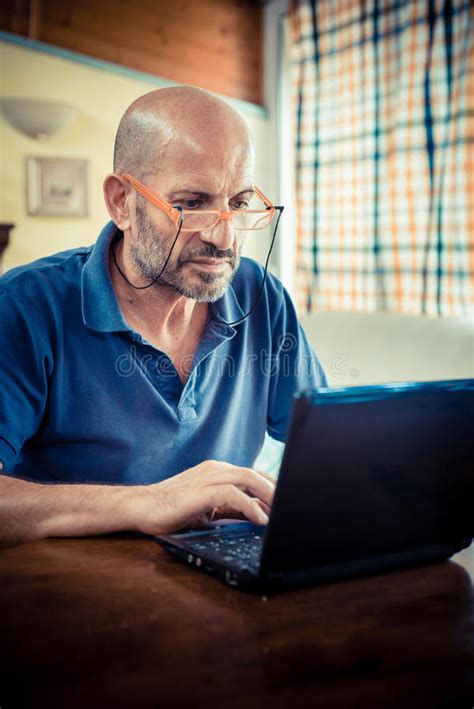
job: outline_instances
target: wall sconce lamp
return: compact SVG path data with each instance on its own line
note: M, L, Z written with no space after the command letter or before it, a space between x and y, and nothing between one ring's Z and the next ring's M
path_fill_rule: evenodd
M64 129L78 112L78 109L70 105L53 101L24 98L1 98L0 103L0 111L8 123L19 132L28 137L39 141L43 141Z

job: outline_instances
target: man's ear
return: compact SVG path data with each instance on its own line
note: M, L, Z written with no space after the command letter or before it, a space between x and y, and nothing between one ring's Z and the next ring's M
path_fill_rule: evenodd
M106 206L111 218L119 229L124 232L130 229L131 223L130 216L129 193L124 184L122 179L116 174L110 174L105 177L103 185L103 190Z

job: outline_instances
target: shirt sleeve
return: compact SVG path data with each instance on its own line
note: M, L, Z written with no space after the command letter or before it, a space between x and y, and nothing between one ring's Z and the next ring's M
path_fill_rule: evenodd
M279 313L273 327L273 341L270 384L267 430L271 437L284 443L286 437L293 401L294 394L299 390L328 385L324 371L303 330L299 323L295 309L290 297L286 290L281 285L283 293Z
M16 288L14 294L2 289L0 293L0 459L2 472L11 472L15 458L25 442L39 429L44 413L47 399L48 379L51 369L52 358L48 350L46 333L41 325L42 319L33 299L22 298Z

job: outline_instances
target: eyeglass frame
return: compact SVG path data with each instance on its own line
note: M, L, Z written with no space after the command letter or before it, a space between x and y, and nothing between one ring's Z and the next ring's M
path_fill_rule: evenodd
M284 207L275 205L266 197L258 187L254 186L254 192L263 202L265 206L265 210L238 210L234 211L204 210L185 210L172 204L161 197L158 194L128 173L124 173L120 176L127 182L140 194L157 207L169 217L176 227L180 227L184 214L189 213L195 215L197 211L202 214L213 214L217 215L215 223L202 229L190 228L181 228L180 232L195 232L206 231L215 228L220 221L231 221L236 214L247 213L259 213L270 212L270 217L268 223L262 229L267 227L272 223L274 216L277 211L283 211ZM251 231L260 229L253 227L245 227L245 228L233 227L239 231Z

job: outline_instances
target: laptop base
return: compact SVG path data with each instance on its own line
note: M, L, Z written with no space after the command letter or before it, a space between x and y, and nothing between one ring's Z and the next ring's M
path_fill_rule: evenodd
M446 560L471 544L471 539L462 540L458 543L444 544L433 547L412 549L400 552L314 567L265 573L264 569L253 570L249 568L245 569L222 565L203 553L199 554L191 553L186 544L189 540L204 539L209 535L221 530L225 538L227 530L233 532L237 530L250 533L259 528L251 523L240 522L223 526L207 527L156 537L156 541L175 557L191 566L216 577L230 586L243 590L258 593L270 593L292 588L332 582L358 576L378 574L437 562Z

